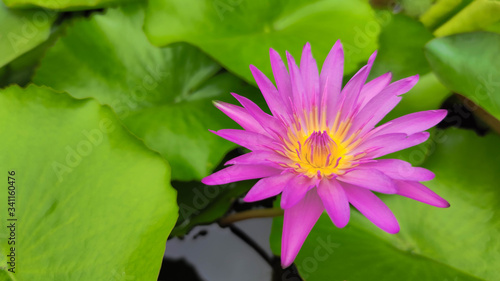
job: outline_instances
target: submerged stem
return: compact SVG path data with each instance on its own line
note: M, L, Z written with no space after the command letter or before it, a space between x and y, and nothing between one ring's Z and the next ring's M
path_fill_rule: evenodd
M219 220L219 225L223 227L239 221L255 218L274 217L281 216L283 215L283 211L282 209L274 208L269 208L267 209L255 209L236 213L228 215L229 216L224 217Z

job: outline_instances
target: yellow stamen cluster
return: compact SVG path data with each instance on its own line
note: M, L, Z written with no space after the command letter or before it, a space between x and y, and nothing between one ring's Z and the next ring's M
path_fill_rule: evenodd
M359 142L354 140L354 135L346 139L346 135L349 128L349 122L339 122L340 116L338 115L333 125L329 126L324 122L325 118L319 118L315 108L306 119L301 124L298 120L288 131L287 139L284 140L285 146L285 156L294 162L289 167L294 169L298 173L303 174L309 177L332 177L336 175L344 174L346 170L356 166L355 160L359 159L359 155L355 156L348 154Z

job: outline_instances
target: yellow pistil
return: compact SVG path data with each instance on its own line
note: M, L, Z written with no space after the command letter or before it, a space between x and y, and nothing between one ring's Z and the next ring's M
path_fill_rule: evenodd
M353 136L345 139L350 127L350 122L339 122L339 115L331 127L324 123L324 119L318 120L318 113L316 108L313 108L305 121L307 128L299 128L296 126L289 128L288 134L288 138L285 142L285 156L292 160L294 164L289 164L289 167L294 169L298 173L311 177L331 177L344 174L346 170L356 166L355 161L357 157L349 155L349 151L356 143Z

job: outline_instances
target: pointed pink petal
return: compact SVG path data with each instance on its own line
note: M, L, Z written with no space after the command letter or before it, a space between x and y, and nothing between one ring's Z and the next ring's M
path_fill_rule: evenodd
M329 120L335 118L336 112L332 111L336 108L339 101L342 84L343 73L344 69L344 54L341 42L338 40L334 45L325 60L320 74L320 90L324 92L322 92L322 98L325 102L325 106L328 113L327 117Z
M427 132L421 132L407 136L404 134L389 134L375 137L370 141L374 146L381 145L385 142L385 146L381 147L381 148L367 154L365 157L370 158L377 158L398 151L420 144L424 142L429 138L430 134Z
M285 134L286 130L281 122L276 118L266 113L258 106L246 97L241 96L234 93L231 93L257 122L259 123L268 134L276 136L283 135Z
M275 196L282 192L287 183L295 176L293 173L285 173L277 175L261 179L251 188L243 200L246 202L253 202L265 199L270 197Z
M310 44L307 42L303 49L300 65L300 72L304 83L306 98L306 102L310 105L318 106L320 99L319 86L319 76L317 64L314 58L313 58Z
M349 220L350 214L350 208L348 200L346 195L341 185L335 179L331 179L323 178L319 184L317 191L331 219L335 226L342 228L346 226Z
M387 176L383 173L377 170L373 169L359 169L357 170L353 170L348 172L343 175L337 177L338 180L347 183L351 184L365 188L375 191L388 194L395 194L397 191L396 186L392 179Z
M242 155L234 158L226 162L225 165L243 164L244 165L271 165L273 166L278 164L276 163L288 163L292 160L279 154L273 151L257 150Z
M272 176L280 174L283 170L261 165L235 165L223 169L217 172L202 179L202 183L209 185L216 185L225 184L238 181L260 178Z
M393 179L401 180L418 181L427 181L432 180L435 176L433 172L424 168L418 167L414 167L409 163L405 161L397 159L380 159L375 162L363 163L355 168L364 169L374 169L378 170L382 172L388 176Z
M254 132L262 134L267 134L260 124L251 116L245 108L231 104L219 101L215 102L214 101L214 105L225 114L230 118L240 125L243 129Z
M281 258L281 264L283 268L290 266L293 262L304 242L307 236L321 215L324 209L321 200L317 194L316 190L312 189L307 193L303 199L292 207L284 211L284 217L282 237Z
M392 133L405 133L409 135L419 132L424 131L434 126L444 119L447 114L447 110L441 110L433 110L411 113L395 119L379 127L382 127L376 131L375 135L380 135Z
M420 183L411 181L396 181L396 185L398 186L398 194L430 205L442 208L446 208L450 206L449 203L427 187Z
M248 131L235 129L224 129L217 131L211 131L215 134L227 140L235 143L239 145L247 148L251 150L261 150L266 148L279 149L281 148L274 140L264 135Z
M270 54L271 64L277 87L283 101L289 106L289 98L292 98L292 88L289 74L286 67L279 54L274 49L270 49Z
M250 64L250 69L255 80L265 99L267 104L268 104L269 108L274 116L288 116L287 108L286 108L283 100L271 81L258 69L254 66Z
M349 202L374 224L383 230L389 233L394 234L400 231L399 225L394 215L388 207L374 194L370 191L361 187L347 184L342 184L347 195Z
M292 89L293 99L293 104L296 111L303 110L304 106L307 102L305 99L305 91L304 84L301 77L299 69L295 62L294 58L287 51L286 53L287 59L290 73Z
M308 190L312 188L316 183L316 179L310 178L306 176L300 174L295 176L292 180L289 181L287 185L284 189L282 195L280 204L282 209L287 209L293 206L298 202L303 199Z
M364 106L353 119L353 124L351 128L351 132L356 132L359 128L361 131L361 135L373 129L377 123L378 123L398 104L401 99L400 95L405 93L411 89L418 81L418 75L399 80L387 86Z
M341 109L342 111L341 120L345 120L350 115L358 104L358 98L361 91L364 85L375 60L377 52L375 51L370 57L368 61L367 65L360 69L348 82L341 92L341 96L345 96L345 99Z
M364 85L362 89L359 97L359 101L361 106L361 108L366 105L369 101L383 90L390 82L392 78L392 73L389 72L374 79Z

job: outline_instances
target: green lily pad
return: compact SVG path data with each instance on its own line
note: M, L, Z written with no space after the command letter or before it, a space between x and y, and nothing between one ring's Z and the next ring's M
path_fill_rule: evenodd
M497 172L500 167L500 155L496 152L500 143L500 136L492 134L479 138L474 132L457 129L448 129L436 144L436 149L423 166L436 172L436 179L425 184L449 201L452 206L448 209L440 209L396 195L389 195L382 198L393 211L400 222L401 232L395 235L388 234L377 228L355 210L348 226L342 230L334 227L326 213L321 217L304 244L295 262L302 276L307 280L430 280L498 280L497 269L500 262L500 245L495 238L500 236L500 216L498 212L500 201ZM271 243L274 253L279 254L282 219L275 219L271 239Z
M1 169L4 174L4 193L1 197L3 228L0 237L0 274L3 280L21 281L72 280L156 280L164 252L165 241L177 218L176 194L170 185L170 169L165 161L122 127L112 111L91 99L77 100L64 93L32 85L25 89L15 86L0 91L0 132L2 136L0 157ZM8 199L7 185L15 186L15 199ZM15 227L6 231L5 223L15 223ZM12 258L7 255L15 255L15 264L9 264Z
M500 56L497 54L500 49L500 34L485 32L475 32L471 33L459 34L432 40L426 47L426 54L432 68L441 82L452 91L464 95L491 114L498 120L500 120L500 70L498 66L500 65Z
M424 54L424 45L433 38L432 34L418 21L402 14L394 14L382 29L379 38L379 50L371 74L372 78L388 72L392 72L394 80L403 78L417 74L423 75L429 72L430 68Z
M54 10L73 11L92 9L97 9L106 7L114 5L123 4L141 0L2 0L8 6L14 8L40 7Z
M57 15L55 11L31 9L33 10L14 10L7 8L0 0L0 26L3 26L0 30L0 68L7 64L11 61L37 46L49 38L51 26Z
M144 30L153 44L162 46L181 41L196 45L213 57L226 68L254 84L248 65L253 64L270 77L272 73L269 58L269 48L274 48L284 56L286 49L298 60L306 42L310 42L316 59L320 66L336 40L341 39L345 49L346 57L345 69L347 73L355 71L360 63L365 63L370 54L376 49L376 42L380 26L367 0L344 1L340 0L315 1L303 0L291 1L243 0L190 0L186 1L164 0L150 0L148 6Z
M184 43L175 44L166 48L153 47L142 32L143 10L139 5L131 5L109 10L105 15L95 15L89 20L77 21L57 43L47 53L34 77L35 83L47 85L56 89L63 90L77 98L94 97L103 104L109 105L132 132L144 140L149 147L160 152L172 165L172 178L178 180L198 180L209 174L217 165L225 154L237 146L207 131L225 128L237 128L238 126L213 106L212 100L223 100L235 102L229 92L235 92L262 101L261 94L253 87L227 72L222 71L220 66L196 48Z

